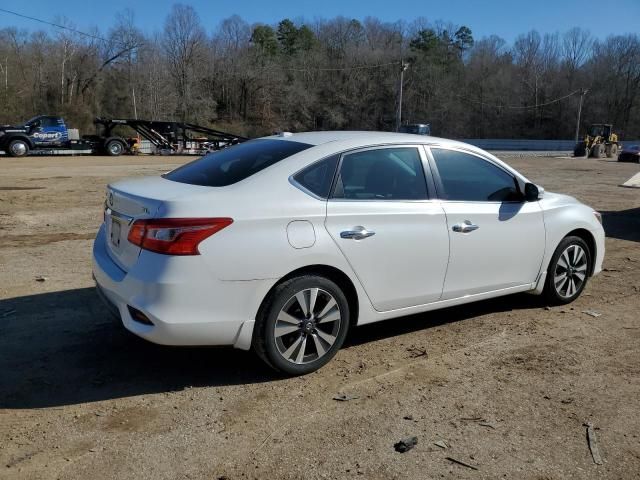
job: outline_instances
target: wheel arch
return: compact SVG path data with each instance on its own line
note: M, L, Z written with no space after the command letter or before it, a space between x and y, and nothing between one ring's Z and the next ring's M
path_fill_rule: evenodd
M3 137L2 142L3 147L7 148L12 141L17 140L21 140L25 142L28 146L30 150L34 149L35 147L32 141L28 135L24 134L13 134L11 135L7 135Z
M262 300L257 313L256 318L260 315L267 301L270 297L277 286L290 279L298 276L311 274L322 276L331 280L339 286L345 294L349 306L350 326L356 326L359 314L359 297L355 285L348 275L341 270L332 266L321 264L314 264L295 269L279 279L269 290Z
M591 263L590 261L588 276L592 277L595 266L597 253L597 248L596 241L594 235L588 230L583 228L579 228L571 231L566 234L560 241L567 237L571 236L575 236L582 239L587 244L591 258Z

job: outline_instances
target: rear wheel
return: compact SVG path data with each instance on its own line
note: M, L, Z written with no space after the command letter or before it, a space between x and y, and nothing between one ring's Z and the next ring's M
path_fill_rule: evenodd
M618 148L617 144L609 144L606 149L606 153L608 158L612 158L616 156L618 152Z
M26 156L29 152L29 146L27 142L21 139L15 139L10 142L8 146L8 152L10 156L15 157L21 157Z
M554 253L548 268L544 292L545 296L549 303L560 305L572 302L581 294L587 282L592 260L592 255L585 241L579 237L569 236L562 240Z
M254 332L253 347L257 354L267 363L275 369L291 375L303 375L314 371L327 364L340 348L345 340L350 320L348 302L342 290L332 281L324 277L313 275L305 275L293 278L277 286L266 302L258 316Z
M105 148L106 152L109 156L117 156L121 155L124 151L124 146L121 141L115 140L110 140L105 144Z
M578 143L574 148L574 157L578 158L581 157L587 156L588 158L588 150L585 144L583 143Z

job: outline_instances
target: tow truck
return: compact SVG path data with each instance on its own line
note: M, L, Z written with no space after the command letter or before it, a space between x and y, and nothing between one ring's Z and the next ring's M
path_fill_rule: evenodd
M220 149L246 140L247 138L189 123L154 121L134 119L115 119L95 118L96 134L80 136L77 129L69 129L61 116L39 115L17 126L0 126L0 154L7 154L13 157L23 157L29 155L72 155L105 154L111 156L118 156L125 153L136 153L136 146L140 138L147 140L153 145L154 153L171 154L188 154L201 155L210 151ZM121 126L129 127L137 133L137 138L128 138L117 134L112 130Z

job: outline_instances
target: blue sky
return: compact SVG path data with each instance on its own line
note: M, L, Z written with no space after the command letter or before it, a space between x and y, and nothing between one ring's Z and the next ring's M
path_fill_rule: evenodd
M610 34L636 32L640 29L640 0L525 0L499 0L475 1L453 0L288 0L189 0L181 2L194 6L209 31L226 17L237 14L249 22L275 23L285 17L300 19L328 18L339 15L361 19L367 16L375 16L385 21L406 20L423 17L433 21L440 20L470 26L476 38L495 33L511 42L519 34L535 28L542 33L566 30L574 26L580 26L590 30L596 37L603 38ZM60 2L49 0L30 0L26 2L9 2L1 0L0 7L53 22L59 16L67 17L80 31L96 25L104 31L111 25L117 12L129 7L134 11L136 22L142 30L148 33L162 29L164 20L174 1L152 0L64 0ZM30 29L49 29L44 25L0 12L0 27L13 26Z

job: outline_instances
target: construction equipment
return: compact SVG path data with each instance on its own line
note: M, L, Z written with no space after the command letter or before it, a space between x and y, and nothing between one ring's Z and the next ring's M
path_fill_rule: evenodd
M621 146L618 141L618 135L612 131L612 124L592 124L589 129L588 133L582 142L577 143L574 149L574 157L586 157L601 158L605 156L612 158L616 156Z

